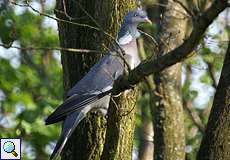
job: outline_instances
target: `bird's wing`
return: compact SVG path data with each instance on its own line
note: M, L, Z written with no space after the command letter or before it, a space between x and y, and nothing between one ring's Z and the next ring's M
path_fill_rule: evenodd
M71 96L74 94L94 94L98 92L103 92L107 90L112 88L114 82L118 77L119 76L123 74L124 67L124 63L118 55L114 54L109 54L105 56L100 60L100 61L93 66L90 70L74 87L68 91L67 96Z
M123 68L122 64L117 56L113 56L111 55L104 58L97 63L84 78L79 81L68 93L69 98L54 111L45 121L47 125L52 124L58 122L62 120L68 115L73 112L80 110L88 105L93 103L100 99L106 95L110 94L114 81L117 77L123 73Z
M98 100L107 94L107 92L106 92L99 94L77 95L73 95L70 97L62 104L49 116L48 117L45 121L46 125L52 124L58 122L62 120L69 114L75 111L80 110L84 107Z
M62 130L61 135L54 149L54 150L51 155L50 160L55 159L62 151L67 141L72 134L76 127L80 122L86 115L89 110L90 110L89 106L80 111L76 111L68 116L65 120L63 126Z

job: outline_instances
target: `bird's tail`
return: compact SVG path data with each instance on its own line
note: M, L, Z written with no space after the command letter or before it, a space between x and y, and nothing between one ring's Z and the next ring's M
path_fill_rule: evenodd
M50 160L56 159L60 154L62 151L67 141L72 134L76 127L80 122L86 115L89 110L90 110L90 106L86 106L88 107L85 107L81 110L80 111L76 111L73 113L67 116L64 122L61 135L60 138L57 143L54 149L54 150L51 155Z

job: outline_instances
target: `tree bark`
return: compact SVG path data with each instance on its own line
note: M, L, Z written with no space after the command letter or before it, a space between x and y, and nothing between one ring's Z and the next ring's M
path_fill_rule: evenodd
M140 132L141 132L140 135L140 141L139 152L138 156L139 160L153 160L154 147L153 140L154 135L153 130L153 126L152 122L148 119L147 121L147 119L142 121L142 126Z
M75 160L87 160L91 159L95 160L100 159L103 151L108 151L110 156L110 146L115 146L113 154L118 159L123 156L127 157L127 159L131 159L132 144L134 125L134 110L125 116L121 117L120 112L119 114L112 104L109 111L109 115L107 133L105 138L106 128L106 123L104 118L91 113L78 126L65 147L62 155L62 159ZM125 14L127 13L128 9L135 7L135 0L120 1L112 0L107 1L101 0L94 1L88 0L57 0L56 7L56 16L61 19L70 20L74 22L88 24L100 28L115 37ZM109 49L109 43L111 40L106 35L99 31L85 27L82 27L64 22L58 21L58 28L59 32L60 46L66 48L83 48L97 50L101 50L102 54L106 50L101 46L106 45ZM81 55L66 51L62 51L61 59L63 68L63 74L64 90L66 92L87 73L90 68L102 55L96 55L92 53ZM136 97L136 92L131 92L125 96L120 96L116 102L119 108L122 109L128 110L134 106ZM114 141L107 140L110 139L109 134L113 134ZM127 101L127 96L134 100L132 101ZM117 126L117 130L112 130L113 126ZM119 119L117 122L110 119ZM105 142L107 148L103 147ZM92 20L95 19L96 23Z
M184 160L185 154L185 145L184 122L183 107L182 103L181 90L181 63L177 63L177 64L170 67L161 72L154 75L154 79L156 86L156 94L154 96L155 101L155 105L153 109L154 134L154 159L159 160ZM160 17L159 25L160 27L158 32L159 34L159 50L156 56L160 56L172 50L182 43L185 35L186 25L187 23L184 17L185 12L183 12L183 8L176 2L165 2L160 1L160 3L166 3L166 4L170 10L160 7L159 11Z
M134 138L135 120L135 115L136 111L135 107L137 98L137 89L133 90L135 91L130 91L126 92L120 96L115 98L111 101L109 110L108 115L109 117L107 123L106 136L104 148L102 155L101 160L131 160L132 158L133 142Z
M208 122L204 137L203 137L199 151L197 157L198 160L225 160L230 159L230 104L230 43L229 41L227 53L226 54L222 71L221 75L215 96L214 98L213 107L212 107Z

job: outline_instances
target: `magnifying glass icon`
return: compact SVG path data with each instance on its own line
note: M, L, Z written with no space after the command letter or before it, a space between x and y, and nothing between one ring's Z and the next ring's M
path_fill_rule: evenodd
M19 155L15 152L15 146L13 142L12 141L8 141L3 144L3 148L5 152L10 153L16 157Z

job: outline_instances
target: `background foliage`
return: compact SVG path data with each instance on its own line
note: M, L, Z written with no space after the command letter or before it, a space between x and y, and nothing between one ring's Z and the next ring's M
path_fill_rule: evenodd
M48 154L50 154L50 145L52 141L56 140L59 132L57 125L45 126L43 119L52 111L54 107L61 103L63 93L61 67L58 53L54 51L44 50L29 50L27 49L19 50L11 48L9 49L5 49L1 48L0 51L0 105L0 137L21 137L23 140L23 159L32 159L39 156L39 159L47 159ZM57 31L51 26L47 26L47 19L32 12L27 8L17 7L0 2L1 11L0 12L0 31L1 42L7 47L14 46L25 47L58 47L58 40ZM53 9L54 2L51 7L45 8L45 12L49 12L49 9ZM37 2L33 2L35 6L40 7L42 6Z

